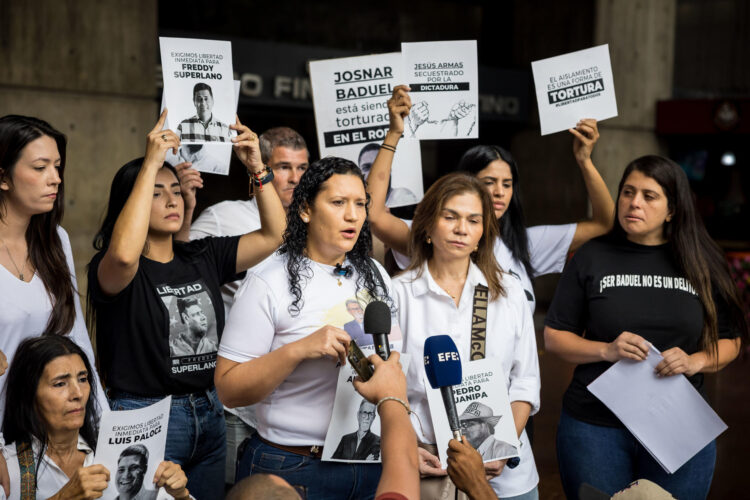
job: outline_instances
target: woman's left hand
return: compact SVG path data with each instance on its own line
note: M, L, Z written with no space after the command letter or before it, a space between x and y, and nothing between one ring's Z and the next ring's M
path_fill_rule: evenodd
M7 359L5 355L1 350L0 352L0 376L4 374L7 369L8 365Z
M238 136L231 139L237 156L251 174L260 173L264 167L261 156L258 136L248 127L242 124L237 116L235 124L229 126L229 128L238 131Z
M597 123L596 119L582 119L577 124L575 128L568 129L575 137L573 145L573 151L577 162L581 163L590 159L594 146L599 138Z
M671 376L681 374L691 376L697 373L701 368L700 364L695 358L687 354L680 347L675 347L662 352L663 359L655 368L656 373L660 376Z
M187 483L187 478L184 472L179 465L169 461L164 461L160 463L153 480L157 488L164 487L167 493L176 499L180 499L191 498L186 487Z

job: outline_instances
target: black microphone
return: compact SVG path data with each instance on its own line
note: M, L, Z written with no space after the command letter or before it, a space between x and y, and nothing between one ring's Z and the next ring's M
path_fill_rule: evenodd
M390 350L388 340L388 335L391 329L391 314L390 309L386 303L381 301L376 300L369 303L366 307L364 312L363 327L365 333L373 336L373 341L376 353L383 359L386 360L390 357Z
M450 428L455 439L461 441L460 423L454 397L453 386L462 384L462 370L460 358L456 345L449 335L435 335L427 338L424 345L424 362L426 374L433 389L440 389L447 415Z

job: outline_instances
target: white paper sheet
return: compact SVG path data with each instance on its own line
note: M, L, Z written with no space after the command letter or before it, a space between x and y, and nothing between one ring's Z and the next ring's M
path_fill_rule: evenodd
M407 83L402 71L402 60L400 52L375 55L324 60L310 62L310 74L319 147L321 157L332 155L348 159L358 164L366 177L388 129L389 121L387 103L395 86ZM420 147L418 142L401 140L394 155L391 179L386 205L392 207L417 204L422 198L423 190Z
M488 442L481 446L485 441L470 443L481 452L484 463L519 455L520 442L517 435L510 405L507 388L499 362L491 357L474 361L462 363L462 385L454 387L454 396L459 417L462 421L467 418L480 417L494 428L494 434L485 436ZM447 468L447 454L448 444L452 436L440 390L431 388L425 372L424 377L431 417L437 442L438 454L443 468ZM471 441L475 438L471 430L464 429L461 433ZM481 435L481 430L475 431L477 436Z
M411 90L412 109L405 123L405 137L421 139L457 139L478 138L478 78L477 47L476 40L402 43L402 51L406 78Z
M532 66L541 126L541 134L545 135L573 128L580 118L594 118L600 121L617 116L617 108L608 44L532 62Z
M163 89L167 106L169 111L168 122L169 128L177 133L181 122L196 116L200 113L208 113L212 122L218 122L227 126L234 123L237 103L234 90L231 43L227 41L160 37L160 46L163 80ZM200 82L210 87L210 100L199 105L194 97L194 86ZM190 138L186 133L181 139L181 143L205 143L203 139ZM227 141L236 132L229 130L223 138ZM216 137L210 141L222 142Z
M375 409L375 405L371 404L358 394L351 381L358 375L348 362L347 365L340 367L333 410L323 449L322 460L353 463L380 463L382 458L380 452L380 419ZM405 374L410 361L410 355L402 353L399 359ZM374 346L361 346L361 348L366 357L375 353ZM360 420L363 427L370 425L365 434L358 439L357 433L360 428ZM401 350L401 340L396 345L391 345L397 350Z
M651 345L647 359L643 361L620 360L589 385L588 389L610 409L668 473L673 473L725 430L727 426L683 375L660 377L655 373L655 367L663 359L659 351Z
M110 479L108 487L103 493L103 499L115 499L120 493L137 494L139 498L156 498L157 492L152 481L159 465L164 459L165 449L171 402L171 395L156 403L142 409L118 411L107 411L102 415L94 463L104 465L110 472ZM143 470L140 464L141 457L147 461L147 469ZM118 471L121 465L123 470Z

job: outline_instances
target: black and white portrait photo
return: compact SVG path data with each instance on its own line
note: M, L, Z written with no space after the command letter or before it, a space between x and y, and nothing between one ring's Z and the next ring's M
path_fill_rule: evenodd
M464 410L459 417L461 432L467 439L472 446L480 453L484 461L507 457L516 454L516 448L510 444L494 438L495 428L501 418L501 415L494 415L493 410L488 406L482 403L476 402L471 402Z
M169 340L170 354L172 358L214 353L218 350L218 340L213 303L205 285L200 281L176 287L158 286L161 298L169 313Z
M148 461L149 453L146 447L140 444L136 444L128 447L119 456L115 473L115 486L118 493L116 500L150 500L157 498L158 490L147 490L143 487L149 482L144 479L148 468Z
M357 431L343 435L336 449L331 458L343 460L362 460L375 461L379 460L380 452L380 436L374 433L370 430L376 415L376 408L374 404L362 399L357 415Z
M183 142L230 142L231 138L231 132L227 124L220 121L213 115L214 101L214 96L212 87L208 83L200 82L194 85L192 93L192 101L195 108L195 114L192 116L181 121L177 128L177 134Z

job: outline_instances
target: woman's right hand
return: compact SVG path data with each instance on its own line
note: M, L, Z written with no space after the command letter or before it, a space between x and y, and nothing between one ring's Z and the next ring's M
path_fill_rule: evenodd
M326 325L306 337L297 341L297 345L301 352L300 357L303 359L319 359L327 356L338 360L342 366L346 364L346 356L348 345L351 339L348 333L342 329L334 327L330 325Z
M50 500L86 500L100 498L107 487L110 476L109 471L102 465L99 464L77 469L66 485L53 496Z
M166 107L161 114L156 124L147 136L147 143L144 161L144 165L154 164L159 166L163 165L168 150L171 149L176 156L180 143L180 139L174 132L168 129L163 130L167 115Z
M421 477L441 476L445 476L448 474L447 470L442 468L439 458L423 448L419 447L418 448L419 472Z
M407 85L398 85L393 89L392 96L387 102L389 113L389 132L395 133L400 138L404 131L404 119L409 115L412 105L410 97L408 93L410 89Z
M642 337L631 332L623 331L614 341L606 345L604 356L605 360L613 363L622 359L629 359L639 361L645 360L648 355L649 349L649 343Z

